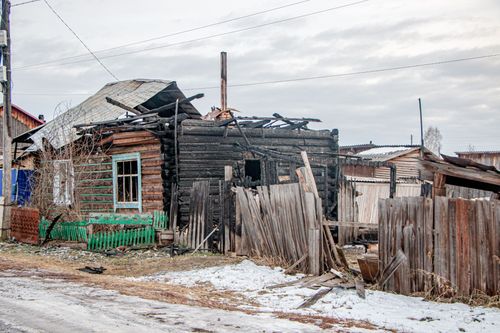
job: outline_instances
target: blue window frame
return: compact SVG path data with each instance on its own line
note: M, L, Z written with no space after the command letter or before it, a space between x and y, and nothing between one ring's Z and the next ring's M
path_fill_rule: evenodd
M142 213L142 195L141 172L141 164L140 153L132 153L128 154L112 155L113 167L113 192L114 210L121 208L137 209Z

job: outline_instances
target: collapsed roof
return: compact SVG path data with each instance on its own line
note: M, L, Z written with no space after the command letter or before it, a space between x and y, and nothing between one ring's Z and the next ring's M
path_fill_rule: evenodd
M41 149L45 138L56 150L80 138L74 126L78 124L99 122L112 120L124 117L128 112L121 107L110 103L106 99L111 99L134 110L136 114L149 110L156 109L168 104L173 103L178 99L187 99L174 81L138 79L121 81L107 84L95 94L76 106L68 110L47 123L35 133L31 135L29 139L34 144L26 151L35 151ZM187 102L179 105L179 113L185 113L191 118L199 119L201 115L191 103Z

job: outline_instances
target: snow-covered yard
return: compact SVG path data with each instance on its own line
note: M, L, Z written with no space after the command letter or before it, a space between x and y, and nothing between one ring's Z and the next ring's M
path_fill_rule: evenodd
M334 289L308 309L297 309L304 301L317 292L317 290L296 286L291 286L280 288L266 288L275 285L296 280L302 277L285 275L281 269L259 266L248 260L238 264L222 266L188 271L159 273L134 279L133 280L163 282L191 286L203 284L210 284L214 289L238 292L258 304L257 309L263 312L283 312L326 316L341 319L347 319L367 321L381 328L407 332L498 332L500 328L500 310L481 307L471 307L460 303L449 304L429 302L417 297L410 297L375 291L366 291L366 299L359 298L354 290Z
M229 333L237 331L246 332L321 332L320 327L289 320L275 318L269 314L260 314L254 315L236 311L228 311L154 301L132 296L124 296L117 292L63 281L35 278L21 278L0 273L1 282L0 289L0 332L23 333L45 332L49 333L84 332L134 332L225 332Z

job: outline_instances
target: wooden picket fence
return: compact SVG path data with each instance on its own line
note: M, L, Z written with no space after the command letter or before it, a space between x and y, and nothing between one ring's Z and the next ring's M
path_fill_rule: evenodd
M87 249L91 251L101 251L116 248L120 246L129 246L150 245L155 243L155 229L151 227L145 227L145 228L121 230L115 231L105 232L89 235L87 245Z
M339 183L338 194L337 193L338 201L338 216L337 221L359 222L359 217L358 206L356 202L357 191L356 190L355 183L342 178ZM352 227L338 226L338 244L343 245L348 244L358 238L359 227Z
M87 229L88 221L78 221L76 222L60 222L55 224L50 234L50 238L56 240L60 240L80 242L87 242ZM42 218L39 224L39 239L44 240L47 236L47 230L51 222L42 217Z
M379 244L380 272L384 271L400 249L405 254L406 259L384 285L384 289L408 295L413 292L454 293L461 295L471 295L476 290L491 295L499 294L500 261L500 247L498 243L498 234L500 230L500 202L495 200L470 200L441 197L430 199L419 197L409 197L411 198L379 199Z
M87 249L93 251L101 251L114 248L121 246L129 246L150 245L155 243L155 230L166 230L168 227L168 218L165 212L156 211L152 214L138 214L134 215L116 214L91 214L89 220L73 222L57 222L54 226L50 234L50 239L87 243ZM39 239L45 239L47 235L47 230L51 222L42 217L39 226ZM92 233L92 225L100 225L121 226L121 230L111 230Z

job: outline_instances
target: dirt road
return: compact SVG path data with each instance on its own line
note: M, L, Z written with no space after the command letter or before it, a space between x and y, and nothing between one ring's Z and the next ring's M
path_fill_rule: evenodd
M276 318L265 314L251 315L240 312L214 309L152 301L132 296L124 296L115 291L85 286L77 283L34 277L18 277L15 271L0 272L0 331L16 333L21 332L134 332L257 332L317 332L322 330L317 326Z

